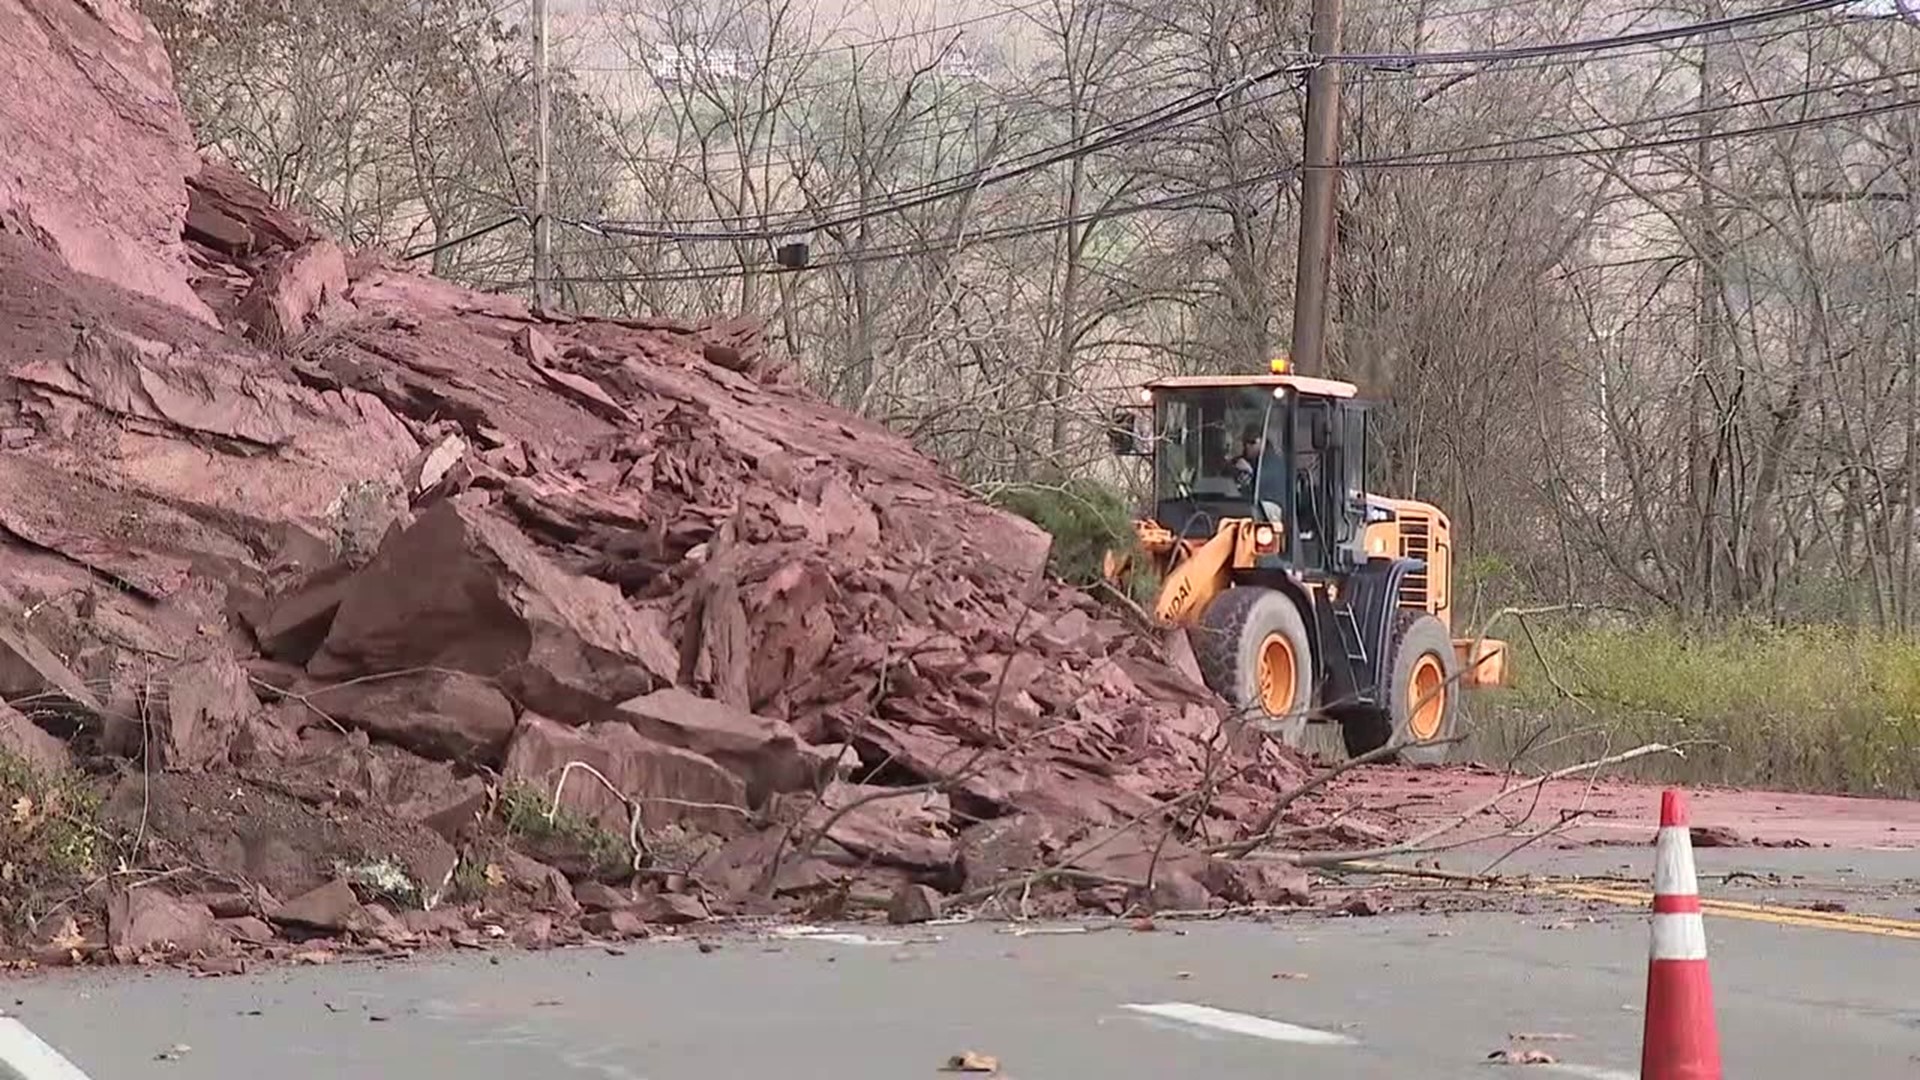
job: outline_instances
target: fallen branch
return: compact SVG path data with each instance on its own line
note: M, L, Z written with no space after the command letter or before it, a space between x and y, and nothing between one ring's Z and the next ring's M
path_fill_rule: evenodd
M1362 860L1373 860L1395 855L1419 852L1434 840L1486 812L1511 796L1532 790L1549 782L1657 754L1684 756L1680 748L1658 743L1644 745L1621 753L1560 769L1520 785L1507 787L1476 804L1455 818L1402 842L1373 849L1344 852L1300 853L1289 856L1286 861L1305 867L1329 867Z
M1347 760L1325 770L1309 781L1282 794L1267 811L1252 837L1207 849L1209 853L1222 853L1234 857L1242 857L1276 838L1275 828L1279 819L1286 809L1301 798L1320 790L1353 769L1390 758L1409 744L1405 739L1396 739L1373 750ZM1465 741L1465 735L1435 741L1429 746Z
M593 777L629 810L628 842L632 851L631 869L636 873L642 870L649 857L644 841L642 829L643 814L641 804L625 794L592 765L580 760L569 760L563 767L554 788L550 806L545 816L549 826L556 823L566 782L575 769L582 770Z

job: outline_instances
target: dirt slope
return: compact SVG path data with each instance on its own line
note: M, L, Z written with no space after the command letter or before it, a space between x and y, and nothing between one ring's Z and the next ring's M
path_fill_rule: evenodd
M1077 868L1037 890L1057 905L1302 898L1299 875L1218 864L1178 841L1154 852L1170 802L1193 844L1243 829L1268 793L1300 779L1296 761L1251 739L1226 739L1216 701L1152 639L1041 574L1048 539L1029 523L985 507L890 431L822 404L770 362L753 324L534 318L520 302L418 277L381 255L344 252L219 164L196 169L153 35L117 0L0 0L0 28L33 44L4 60L7 84L58 86L54 100L0 93L0 127L13 159L0 224L0 694L20 711L0 742L39 762L73 761L113 783L103 818L143 861L174 865L165 887L113 900L101 879L50 928L30 901L8 911L52 957L179 945L211 956L271 935L334 935L389 945L429 934L473 935L480 910L536 907L530 942L571 934L584 905L595 933L794 903L818 912L890 898L905 918L938 892L986 899L993 884L1054 863ZM600 835L549 816L551 801L607 830Z

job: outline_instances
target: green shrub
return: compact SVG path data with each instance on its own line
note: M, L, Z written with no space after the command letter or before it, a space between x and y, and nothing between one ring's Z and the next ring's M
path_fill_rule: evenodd
M528 785L511 783L502 790L498 804L498 814L508 833L529 848L533 854L557 865L573 864L592 872L606 872L630 865L631 852L625 840L562 806L550 816L551 796Z
M989 497L995 506L1035 523L1054 537L1048 569L1058 578L1085 587L1100 580L1104 556L1109 550L1132 551L1135 544L1132 510L1121 491L1097 481L1072 479L1060 484L1016 484L998 489Z
M1516 685L1510 693L1486 695L1479 708L1483 757L1511 751L1523 733L1548 720L1560 734L1591 729L1591 733L1567 742L1558 757L1595 756L1600 744L1619 750L1640 742L1694 742L1684 762L1648 766L1661 779L1893 796L1920 796L1920 640L1833 628L1738 624L1705 629L1662 623L1541 623L1533 629L1542 655L1537 656L1517 628L1501 628L1512 646ZM1570 702L1553 686L1556 681L1575 696Z

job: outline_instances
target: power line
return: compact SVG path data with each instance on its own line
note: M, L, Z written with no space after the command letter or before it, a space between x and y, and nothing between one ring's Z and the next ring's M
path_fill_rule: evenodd
M1693 118L1703 114L1751 106L1786 97L1805 97L1875 80L1868 79L1807 88L1802 92L1640 118L1615 124L1434 150L1420 151L1342 162L1341 169L1410 169L1534 163L1688 145L1704 141L1784 133L1920 107L1920 99L1905 99L1842 111L1717 131L1628 141L1596 147L1572 147L1514 155L1482 156L1488 151L1611 130ZM1047 233L1063 228L1155 211L1179 209L1231 191L1279 182L1299 174L1300 166L1286 166L1201 189L1107 208L1075 217L1004 226L963 237L966 244L992 243ZM771 274L794 273L804 269L825 269L953 251L954 245L902 245L853 253L798 269L773 265L710 265L656 274L570 276L559 279L572 283L683 283L729 279L749 271Z
M490 223L428 247L403 254L402 261L414 261L437 253L444 250L460 246L488 235L512 223L527 221L529 215L517 209L515 211Z
M1581 66L1594 62L1587 56L1567 56L1508 62L1473 73L1438 70L1370 70L1346 77L1347 85L1412 83L1430 80L1457 80ZM808 151L862 143L857 135L825 136L772 142L752 148L748 153L768 159L748 164L701 169L702 174L729 174L792 166L795 154L811 160ZM888 149L942 142L978 131L980 120L1050 107L1044 103L1028 99L983 102L974 106L975 122L887 142ZM675 145L652 148L648 154L672 156L665 164L678 165L686 158L709 166L716 158L725 161L748 156L735 147ZM1811 32L1811 27L1763 27L1721 37L1717 43L1770 42L1788 35ZM703 225L755 220L751 215L649 220L646 224ZM1115 78L1173 67L1189 57L1171 56L1123 70ZM1657 44L1610 53L1611 60L1667 53L1673 45ZM1105 87L1091 98L1092 103L1140 92L1139 85ZM591 159L586 165L631 165L644 154L628 154L616 157ZM1291 87L1235 103L1236 107L1249 107L1291 92ZM1505 3L1466 11L1518 10L1523 4ZM1856 16L1860 22L1886 21L1900 16ZM819 89L830 89L845 83L822 83Z
M761 175L770 169L796 173L818 164L830 166L821 151L836 146L873 146L890 153L931 144L952 145L974 135L976 144L988 125L1008 120L1021 111L1047 109L1046 105L1028 100L983 103L974 107L971 122L910 136L870 135L866 139L852 134L770 142L744 152L732 147L674 145L651 151L657 165L684 173L681 179L701 184L715 176ZM1572 56L1509 62L1466 73L1443 70L1369 71L1347 78L1348 85L1392 84L1438 80L1456 81L1590 64L1590 57ZM745 212L730 215L651 220L645 224L683 228L759 221L768 215ZM1811 32L1811 27L1761 27L1721 37L1719 43L1770 42L1787 35ZM625 153L615 157L596 158L575 164L636 168L648 154ZM1249 108L1294 92L1290 86L1230 102L1230 108ZM1615 59L1663 53L1674 47L1664 43L1611 53ZM1171 66L1189 58L1175 56L1126 69L1121 76ZM1093 102L1139 92L1138 86L1122 86L1093 96ZM813 213L861 205L861 200L849 199L810 208ZM1886 21L1900 16L1857 16L1860 22ZM1518 9L1516 4L1499 4L1469 11ZM728 163L751 155L759 160L741 164ZM781 217L793 217L805 211L779 211Z
M1490 49L1419 52L1338 53L1312 58L1313 62L1369 65L1382 67L1491 62L1607 51L1749 26L1804 14L1813 14L1852 3L1857 0L1801 0L1786 6L1679 26L1571 41Z
M779 225L728 229L687 229L685 223L616 221L593 222L595 231L647 239L725 241L770 241L808 232L826 231L978 191L1164 129L1210 105L1223 107L1232 95L1283 75L1300 75L1321 64L1338 62L1409 65L1440 63L1478 63L1609 51L1735 28L1821 11L1852 0L1802 0L1787 6L1681 26L1576 41L1499 49L1425 53L1360 53L1334 54L1274 67L1223 86L1197 90L1132 120L1131 124L1101 138L1040 148L1012 160L1032 159L1023 164L991 170L983 167L885 193L878 204L836 213L824 219L801 220L802 211L787 213ZM811 212L820 215L838 208L826 207Z
M890 215L996 185L1125 142L1217 103L1234 92L1296 71L1281 66L1212 90L1197 91L1121 125L1106 125L1117 130L1098 138L1040 148L1012 160L1027 162L992 170L978 169L886 193L884 205L776 228L691 231L681 228L659 228L657 223L610 221L594 223L599 231L648 239L749 241L774 240L804 232L827 231L873 218Z

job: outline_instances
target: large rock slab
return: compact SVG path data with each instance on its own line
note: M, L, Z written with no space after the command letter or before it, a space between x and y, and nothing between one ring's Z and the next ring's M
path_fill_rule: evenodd
M427 757L473 765L498 766L515 728L513 704L487 680L458 670L423 670L353 681L307 692L306 701L332 719Z
M231 746L246 720L261 708L244 669L227 653L215 651L183 660L165 674L162 693L150 694L147 711L158 727L158 760L170 769L204 769L228 763Z
M213 314L188 286L188 265L180 231L187 204L185 179L199 169L191 132L176 92L171 65L154 29L129 0L0 0L0 101L5 103L0 139L0 226L24 233L80 271L153 298L208 324Z
M823 836L862 862L868 861L922 871L944 871L952 868L958 851L953 837L944 831L950 823L951 808L944 794L913 789L897 789L839 782L830 785L805 819L810 836L825 830Z
M142 887L116 893L109 897L107 915L109 945L139 953L153 951L189 953L214 953L225 950L229 938L217 927L215 918L206 905L181 899L151 887Z
M653 742L622 723L600 723L574 729L534 713L524 714L510 745L503 772L509 780L526 783L551 796L570 762L578 762L599 772L620 794L616 795L583 770L574 769L562 791L561 805L621 837L627 836L631 813L620 795L641 803L644 825L653 828L676 822L726 834L742 832L748 821L745 783L716 763L693 752Z
M71 766L71 755L67 743L36 725L33 721L11 706L0 701L0 751L13 755L44 773L55 773Z
M481 499L465 495L436 503L405 530L389 538L344 594L322 649L307 666L319 678L337 678L430 667L464 671L492 679L522 704L555 719L576 723L618 716L611 704L671 683L678 658L658 626L630 608L616 587L561 570L511 524L492 513Z
M750 799L758 806L771 794L813 789L823 771L823 760L806 746L787 722L762 716L676 688L668 688L621 703L623 719L651 740L697 753L723 765L746 782Z

